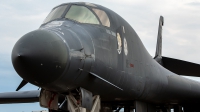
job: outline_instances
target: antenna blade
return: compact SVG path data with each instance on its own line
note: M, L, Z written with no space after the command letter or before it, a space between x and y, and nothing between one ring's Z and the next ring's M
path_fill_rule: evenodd
M24 80L22 80L22 81L18 87L17 87L16 91L20 90L23 86L25 86L28 82Z

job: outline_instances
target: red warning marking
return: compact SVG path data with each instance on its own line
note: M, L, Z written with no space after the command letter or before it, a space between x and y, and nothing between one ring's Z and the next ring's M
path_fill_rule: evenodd
M130 67L134 67L134 65L132 64L130 64Z
M57 95L54 93L52 98L50 100L48 104L49 109L51 105L51 104L54 99L54 97Z

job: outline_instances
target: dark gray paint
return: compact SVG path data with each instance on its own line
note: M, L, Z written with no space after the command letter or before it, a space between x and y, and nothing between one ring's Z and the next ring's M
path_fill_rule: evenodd
M31 47L24 46L24 48L31 52L30 57L34 56L36 54L40 54L35 56L33 64L29 63L31 70L38 70L37 69L42 60L48 60L49 65L56 66L55 59L62 65L62 69L57 73L53 70L56 68L50 69L46 66L50 71L43 71L41 75L39 71L37 71L40 75L36 74L32 75L30 71L21 68L28 67L19 62L15 62L16 57L23 48L16 46L20 46L20 42L23 42L24 37L21 38L16 44L13 50L12 57L14 67L20 76L29 82L44 89L64 94L78 87L84 88L90 91L95 95L100 95L102 101L113 101L111 102L120 101L139 100L159 104L167 104L176 103L180 104L191 103L199 103L200 99L200 83L182 77L166 69L151 57L145 48L140 39L132 27L122 18L114 12L102 6L97 5L97 8L104 10L110 19L111 27L106 27L101 25L97 25L78 23L77 22L60 18L43 25L37 30L27 35L27 39L24 43L28 45L30 44L36 45ZM121 33L122 45L124 47L123 38L126 37L128 48L128 56L124 55L123 47L122 48L122 53L119 55L117 51L117 41L116 34L117 32ZM55 46L50 49L42 44L39 49L37 47L38 43L31 43L33 39L37 39L33 42L42 42L46 43L51 42L55 39L59 40L59 47ZM48 49L50 53L47 57L46 53L33 52L39 50L40 48L44 49ZM125 29L125 33L122 33L121 28L123 25ZM57 58L50 58L53 54L57 54ZM85 5L82 3L70 3L74 4ZM41 35L37 32L47 32ZM98 75L97 77L92 76L91 73ZM123 90L121 90L112 85L115 85ZM37 34L39 38L32 36ZM98 78L98 77L107 80L105 81ZM107 81L113 84L106 83ZM31 60L27 60L28 63ZM51 54L52 52L56 53Z
M13 103L25 103L38 102L39 100L40 90L35 90L31 91L22 91L14 92L0 93L0 104Z

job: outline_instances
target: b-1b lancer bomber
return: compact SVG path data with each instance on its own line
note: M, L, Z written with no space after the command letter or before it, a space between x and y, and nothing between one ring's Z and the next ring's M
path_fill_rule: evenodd
M161 15L159 22L157 42L156 52L154 58L148 53L135 31L124 19L114 12L102 6L96 4L79 2L62 4L53 8L42 24L39 29L28 33L21 37L16 43L12 52L12 61L14 68L18 74L23 80L16 90L16 92L12 92L0 93L0 104L13 103L24 103L39 102L42 107L48 108L50 112L119 112L123 107L125 112L131 112L134 110L137 112L168 112L172 109L176 112L200 112L200 83L180 76L180 75L191 76L200 76L200 65L180 60L162 56L162 27L165 21ZM28 83L30 83L42 89L31 91L18 91Z

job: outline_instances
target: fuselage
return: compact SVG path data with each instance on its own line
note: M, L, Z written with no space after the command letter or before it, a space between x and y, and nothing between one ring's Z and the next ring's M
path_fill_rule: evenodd
M19 46L25 42L30 43L28 38L34 38L34 36L42 37L41 35L49 34L50 35L56 35L58 39L53 39L48 43L52 44L52 49L47 50L54 50L53 54L57 53L62 56L55 55L52 59L46 60L53 64L51 70L41 62L37 63L37 59L33 62L29 63L32 71L38 71L34 68L47 67L44 69L52 72L46 72L41 68L44 74L37 75L40 71L32 75L23 73L18 68L19 66L27 66L23 68L24 71L28 66L20 64L17 64L18 67L14 66L19 75L27 81L44 89L60 93L66 93L78 87L82 87L90 91L94 94L99 94L103 100L107 101L142 100L158 103L176 103L200 100L200 83L184 78L165 69L151 57L145 48L140 39L132 27L122 18L114 12L106 8L96 4L74 3L68 3L55 7L52 11L59 10L56 8L63 7L60 9L61 17L50 20L48 16L45 22L38 30L28 34L20 40L18 42L15 46ZM92 14L94 15L89 18L95 17L98 19L85 22L71 19L75 18L72 12L70 12L73 8L77 9L81 7L84 10L92 11L87 15ZM23 52L31 49L36 46L31 46L27 47L24 43L24 46L14 48L13 53L13 57L20 53L21 53L23 59ZM116 87L98 78L91 75L90 73L93 73L117 86ZM44 52L46 51L36 49L35 51L40 52ZM62 45L58 48L54 49L57 44ZM43 53L36 53L38 58ZM108 17L101 17L101 16L106 14ZM39 60L47 58L46 55ZM16 63L15 58L13 58L13 63ZM52 43L56 41L59 40L59 43ZM60 71L54 73L58 68ZM84 13L74 13L80 15ZM39 40L44 42L45 44L46 40ZM45 75L43 78L39 78L43 75ZM26 42L22 40L26 38ZM18 50L22 48L26 50ZM28 35L34 35L32 37ZM55 70L52 69L55 66ZM63 51L66 53L61 53ZM47 81L42 81L46 79ZM47 35L46 39L48 39Z

